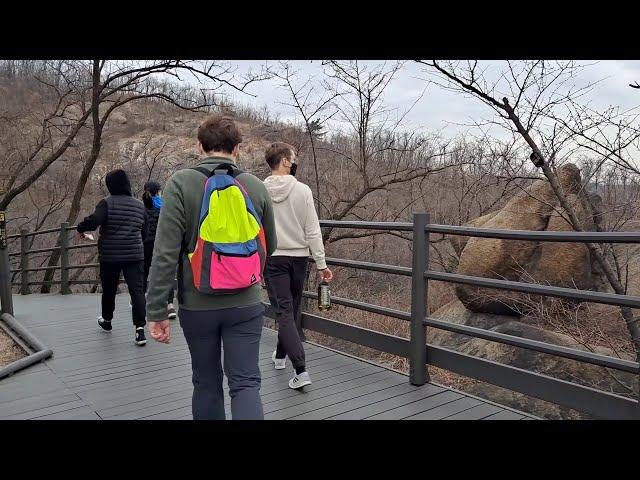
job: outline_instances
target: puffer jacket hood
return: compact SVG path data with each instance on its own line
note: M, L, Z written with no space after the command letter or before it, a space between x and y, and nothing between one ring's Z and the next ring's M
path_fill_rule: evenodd
M108 190L111 195L125 195L132 196L131 187L129 179L125 171L121 169L110 171L106 176L105 182Z
M280 203L286 200L289 196L297 183L297 179L291 175L273 175L266 178L264 181L265 186L271 198L274 203Z

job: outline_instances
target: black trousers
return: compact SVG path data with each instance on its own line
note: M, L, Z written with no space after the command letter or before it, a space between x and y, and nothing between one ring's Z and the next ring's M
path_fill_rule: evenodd
M305 353L302 343L304 336L301 326L301 303L305 280L307 275L308 257L270 256L267 261L265 272L265 281L271 305L275 308L278 327L278 340L276 358L283 358L288 355L295 369L305 368Z
M144 246L144 291L146 294L148 287L148 279L150 268L152 262L153 250L154 245L149 243L145 243ZM173 303L174 299L174 292L177 287L177 280L176 283L169 293L168 296L168 302L169 304Z
M115 299L117 291L119 279L122 272L130 293L132 308L132 316L133 322L136 327L143 327L146 323L146 304L144 292L144 260L139 261L121 262L100 262L100 275L102 290L102 317L106 320L112 320L115 307Z

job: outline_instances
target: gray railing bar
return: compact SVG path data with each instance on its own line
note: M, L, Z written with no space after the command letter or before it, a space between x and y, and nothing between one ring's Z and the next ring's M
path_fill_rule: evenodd
M27 232L26 235L27 237L40 235L42 234L46 234L50 233L59 232L59 228L56 228L52 229L40 230L36 232Z
M492 229L487 229L470 227L443 225L431 224L426 227L427 231L434 233L488 238L522 240L557 242L624 243L640 243L640 232L587 232L565 231L535 231Z
M302 327L320 333L352 342L357 344L384 352L403 357L408 359L409 351L409 340L380 332L321 317L317 315L306 313L302 313Z
M329 257L325 259L327 264L346 267L379 272L401 275L410 277L412 274L412 269L409 267L394 266L392 265L373 263L360 261L348 260Z
M90 263L88 264L71 265L67 267L67 270L76 269L92 268L96 268L100 267L100 263Z
M498 332L491 331L480 328L446 322L432 318L425 318L425 325L451 332L470 336L476 338L480 338L503 344L506 344L530 350L579 361L599 366L632 373L640 373L640 365L636 362L574 349L573 348L550 344L545 342L537 341Z
M426 338L426 328L424 324L424 319L427 314L428 283L422 272L429 269L429 233L425 230L430 218L428 213L413 213L413 233L412 266L411 271L417 273L411 276L412 285L411 292L410 350L409 355L409 363L410 383L414 385L423 385L429 381L429 374L426 366L428 362L424 346Z
M620 243L640 243L640 232L579 232L571 231L567 232L490 229L449 225L429 224L424 229L432 233L478 237L504 239L558 242ZM386 231L390 230L397 231L412 231L412 223L402 222L380 222L320 220L321 227L344 228Z
M410 321L411 317L410 313L385 307L383 307L367 303L344 298L331 296L331 303L369 312L394 318L406 321ZM306 291L302 295L307 298L317 299L317 293Z
M22 268L15 269L11 269L10 272L13 273L18 273L23 271L28 272L46 271L49 270L56 270L60 268L59 266L54 266L50 267L40 267L21 269Z
M505 290L540 295L550 296L575 300L621 306L626 306L632 308L640 308L640 297L634 296L595 292L591 291L549 286L512 281L469 276L443 272L429 271L425 273L425 277L432 280L471 285L480 287L493 288Z
M390 231L404 231L413 232L413 224L406 222L376 222L354 221L345 221L321 220L320 223L321 227L346 228L371 230Z
M52 252L57 250L61 248L59 247L52 247L50 248L49 248L29 250L25 252L26 254L45 253Z
M94 243L85 243L67 246L67 250L78 249L84 248L95 247L97 246L97 242L92 242Z

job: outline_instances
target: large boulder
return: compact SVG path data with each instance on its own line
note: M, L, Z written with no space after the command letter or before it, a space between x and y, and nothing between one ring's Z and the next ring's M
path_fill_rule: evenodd
M472 237L465 242L457 239L451 241L460 257L457 273L472 276L535 283L585 289L592 288L594 278L589 251L585 245L578 243L563 243L508 240ZM493 229L545 231L572 231L567 214L561 207L548 181L538 180L511 199L501 210L482 216L469 224L474 226ZM481 313L519 315L525 312L530 304L538 300L529 295L467 285L456 285L456 295L470 311ZM573 209L587 229L595 229L594 211L581 193L580 170L574 164L567 164L557 170L558 179Z
M523 270L522 280L537 283L569 288L588 289L593 285L590 252L585 243L541 242L530 262ZM569 221L567 212L560 207L550 215L546 231L574 231ZM569 203L580 220L590 230L595 228L594 220L589 216L577 195L571 194L568 198Z
M452 235L450 238L450 241L457 255L460 256L468 241L471 237L465 236ZM468 227L481 228L491 219L499 212L495 211L484 215L464 224L463 226Z

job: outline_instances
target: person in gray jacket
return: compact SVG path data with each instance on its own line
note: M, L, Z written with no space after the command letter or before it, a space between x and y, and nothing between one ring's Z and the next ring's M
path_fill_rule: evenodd
M295 370L295 375L289 382L290 389L298 389L312 383L306 368L305 352L302 343L304 337L300 324L302 294L307 273L309 253L311 253L321 280L330 281L333 277L331 270L327 268L321 231L311 189L306 185L295 178L297 168L295 151L291 145L281 142L276 142L269 146L265 154L265 159L271 169L271 175L263 181L273 202L278 245L274 253L267 261L265 272L265 281L271 305L275 308L278 325L278 340L277 347L272 356L275 368L283 370L286 366L286 357L290 359Z

